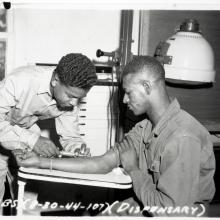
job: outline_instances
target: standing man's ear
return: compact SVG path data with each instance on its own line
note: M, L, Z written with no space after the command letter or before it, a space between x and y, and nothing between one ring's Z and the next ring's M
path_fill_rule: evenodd
M151 81L145 80L142 82L142 84L145 90L148 95L150 94L152 89L152 86L150 82Z
M51 83L52 87L55 87L60 80L59 79L58 75L54 72L52 76Z

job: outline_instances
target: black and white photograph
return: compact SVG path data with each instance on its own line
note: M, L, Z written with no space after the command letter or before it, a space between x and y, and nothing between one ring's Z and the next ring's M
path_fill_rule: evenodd
M0 1L0 212L1 218L35 217L39 218L80 217L92 218L151 217L195 217L216 218L220 217L220 78L220 5L217 0L203 1L161 0L113 1L84 0L66 1L57 0L37 1L13 0L15 1Z

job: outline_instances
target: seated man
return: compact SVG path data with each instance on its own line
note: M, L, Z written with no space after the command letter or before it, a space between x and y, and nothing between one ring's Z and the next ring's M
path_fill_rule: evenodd
M136 205L141 204L140 210L146 211L151 215L167 215L172 214L169 207L175 208L188 206L190 208L197 204L205 204L211 201L215 192L215 187L213 177L215 170L215 158L209 132L192 116L180 108L178 101L168 95L165 84L165 71L161 64L155 59L151 57L142 57L140 56L133 59L124 69L122 77L123 81L123 86L125 93L123 101L133 111L135 115L146 113L149 119L146 119L137 124L131 131L126 134L122 142L117 144L103 155L89 158L56 158L50 159L31 154L19 152L15 152L18 165L27 167L50 168L63 171L85 173L107 173L120 164L131 177L133 182L133 189L138 200ZM154 211L148 207L157 207L158 212ZM178 214L177 208L174 215ZM164 213L161 211L164 207Z
M58 147L49 138L41 136L41 129L36 125L37 121L51 118L55 118L56 131L59 137L60 143L64 150L73 153L80 153L79 150L84 143L80 135L78 124L78 103L81 98L85 97L91 87L95 84L97 79L95 67L91 61L84 55L75 53L71 53L63 56L56 67L29 66L17 68L2 81L0 87L0 177L0 202L4 194L4 184L8 169L8 155L10 150L19 149L23 149L32 150L39 155L47 157L56 156L60 154ZM84 148L84 153L89 155L89 149Z

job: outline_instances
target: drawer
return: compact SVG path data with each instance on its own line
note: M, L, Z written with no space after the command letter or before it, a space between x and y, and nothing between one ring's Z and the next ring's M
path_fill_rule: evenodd
M106 129L112 124L114 126L116 125L117 121L118 120L110 120L80 120L79 123L80 130L85 129L97 129L102 128L100 129L104 128Z
M104 154L107 150L109 150L112 145L113 147L115 143L115 139L112 138L111 141L111 145L110 143L110 139L98 138L100 139L92 139L88 137L85 137L84 140L89 148L90 148L91 154L92 156L96 156Z
M87 96L90 96L90 94L103 93L108 93L108 92L113 90L115 91L119 88L116 86L115 85L113 89L113 86L93 86L88 93Z
M90 124L81 125L79 126L80 132L81 135L83 139L95 140L98 142L102 140L110 141L111 138L113 142L115 140L116 132L116 121L113 121L112 125L105 123L107 122L102 122L101 121L94 123L90 122Z
M86 139L84 139L87 145L90 149L91 155L93 156L97 156L102 155L107 152L108 148L109 149L108 145L109 145L106 140L102 139L98 140L93 140L85 138Z
M118 103L117 100L118 100L117 98L117 94L114 94L114 96L112 96L109 94L100 94L98 95L94 95L90 97L86 97L84 98L80 101L80 105L79 105L80 107L85 105L89 107L92 106L108 106L109 104L115 102L113 103Z
M110 137L110 130L104 129L87 129L83 131L80 131L81 135L82 133L82 138L87 139L100 141L101 140L108 140ZM115 130L113 127L112 132L112 137L115 136Z
M108 104L111 99L117 100L118 94L116 87L115 87L113 91L112 87L106 86L95 86L97 87L92 87L92 89L88 92L87 96L82 99L81 102L82 103L88 103L86 104L90 106L99 105L104 105Z
M79 111L79 118L96 119L105 119L114 118L118 118L119 113L118 109L111 109L107 107L99 107L101 108L95 107L91 107L89 108L81 108Z

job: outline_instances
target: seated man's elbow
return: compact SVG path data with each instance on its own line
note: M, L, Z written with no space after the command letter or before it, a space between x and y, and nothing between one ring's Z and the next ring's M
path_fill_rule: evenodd
M95 172L99 174L105 174L109 173L112 169L108 164L108 163L103 162L105 161L101 161L101 162L97 164L95 169L96 171Z
M98 163L96 165L96 173L105 174L106 174L112 171L113 168L115 167L113 163L112 164L112 160L108 160L110 159L104 155L97 158L98 159Z
M105 174L110 173L108 172L112 171L112 166L111 168L108 164L104 164L102 169L102 173Z

